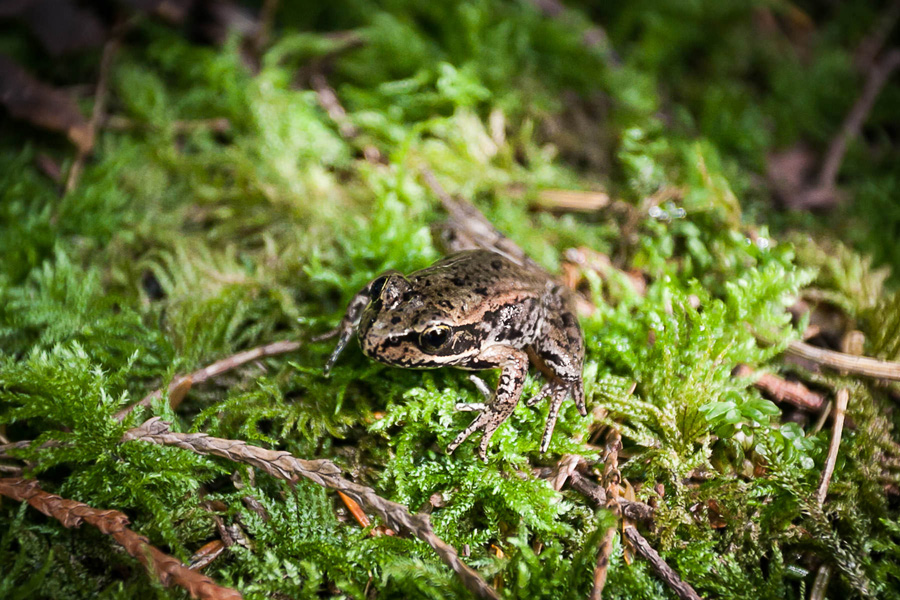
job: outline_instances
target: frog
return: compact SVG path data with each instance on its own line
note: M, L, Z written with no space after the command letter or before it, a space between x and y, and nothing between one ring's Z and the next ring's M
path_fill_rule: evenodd
M482 431L477 455L485 461L492 436L513 412L521 398L529 367L533 365L544 375L545 381L539 392L525 402L530 407L549 397L550 407L539 450L547 452L562 403L571 395L581 416L587 416L582 375L585 347L582 333L575 311L572 292L532 261L522 263L509 256L488 249L471 249L451 254L428 267L405 275L395 269L380 274L353 297L336 331L339 339L324 368L328 374L355 333L363 354L382 363L403 368L424 369L451 367L473 371L500 369L499 380L488 403L457 403L457 410L477 411L477 416L445 449L450 455L475 432Z

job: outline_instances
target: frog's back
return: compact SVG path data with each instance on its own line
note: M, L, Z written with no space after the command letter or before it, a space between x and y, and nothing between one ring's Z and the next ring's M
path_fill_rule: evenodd
M422 270L410 274L409 278L414 287L441 307L448 310L459 309L466 311L475 309L487 303L514 303L517 299L538 298L544 294L550 281L549 277L545 272L520 266L501 255L487 250L467 250L449 256Z

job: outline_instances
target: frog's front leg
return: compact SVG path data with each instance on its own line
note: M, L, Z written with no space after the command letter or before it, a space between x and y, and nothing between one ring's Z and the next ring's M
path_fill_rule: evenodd
M379 298L387 280L390 276L399 272L393 271L388 271L372 281L353 297L348 305L345 315L335 330L312 339L317 342L339 334L338 342L328 360L324 369L325 373L329 373L343 350L358 328L363 312L370 302Z
M478 355L474 362L484 369L498 367L502 369L499 382L494 394L494 398L471 423L447 448L447 452L451 453L475 431L483 430L483 436L478 449L478 454L481 459L487 461L486 452L493 434L514 410L521 395L529 364L528 357L524 351L510 347L497 345L488 347Z

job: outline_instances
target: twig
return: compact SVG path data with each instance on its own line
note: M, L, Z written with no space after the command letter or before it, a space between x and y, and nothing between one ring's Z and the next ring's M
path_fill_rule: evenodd
M185 376L178 376L170 383L168 390L170 395L183 391L185 393L192 385L202 383L211 378L249 362L257 359L294 351L300 348L301 344L295 341L279 341L238 353L207 366ZM118 421L122 421L134 410L139 407L149 407L154 400L159 399L162 395L162 389L150 393L141 400L130 405L116 413L115 417Z
M441 231L441 242L448 252L479 248L493 251L506 257L517 264L538 269L543 269L516 244L501 232L475 207L470 203L456 198L446 191L430 168L419 169L422 180L441 202L443 208L449 215Z
M818 179L819 187L825 189L834 189L838 173L848 146L849 141L858 135L880 92L893 71L900 66L900 49L892 49L885 54L881 60L874 64L868 72L866 81L862 92L844 121L839 132L832 141L826 154Z
M857 68L864 72L868 71L873 65L877 56L900 17L900 0L892 0L877 17L872 31L861 41L854 54L854 62Z
M753 385L770 396L776 401L788 403L810 411L817 411L821 409L825 401L824 396L807 388L803 383L788 381L776 375L769 373L763 373L756 380ZM742 364L735 370L734 375L741 378L754 376L756 372L751 367Z
M30 447L35 442L32 440L23 440L15 442L0 445L0 459L4 460L13 459L17 459L17 457L8 454L10 450L17 450ZM37 449L42 449L52 447L59 447L65 445L58 440L49 440L42 443Z
M675 593L678 597L684 600L701 600L699 596L692 586L682 580L679 576L662 558L642 535L638 532L634 526L625 526L624 535L632 544L636 553L649 562L652 569Z
M605 30L597 25L593 25L584 32L582 39L582 44L588 48L605 50L608 54L609 61L611 65L617 67L621 65L621 60L611 45ZM532 2L543 14L553 19L562 20L566 9L564 5L558 0L532 0Z
M611 555L616 532L622 515L622 511L619 501L619 484L621 480L621 475L618 469L618 452L621 447L621 436L617 430L611 429L607 437L607 454L603 475L607 500L604 507L616 517L615 523L608 528L600 545L593 575L593 586L589 596L590 600L602 600L602 594L607 577L609 560Z
M79 527L84 521L99 529L102 533L109 535L131 555L142 563L151 575L156 578L165 586L176 585L182 587L194 598L213 600L236 600L243 597L236 590L219 586L208 577L189 569L175 558L162 552L150 544L145 537L139 535L127 527L129 520L125 514L114 510L99 510L79 502L62 498L41 489L37 481L18 478L0 479L0 493L17 501L25 501L41 512L60 521L65 528Z
M487 584L479 574L461 561L455 549L439 538L432 529L428 515L424 514L411 515L406 506L380 498L371 488L348 481L341 476L341 470L332 462L324 459L314 460L299 459L286 452L269 450L240 441L211 437L205 434L187 434L171 432L167 424L156 418L152 418L139 427L129 430L123 437L122 442L137 440L179 447L201 454L218 456L257 467L275 477L293 482L297 477L304 477L323 487L340 491L358 503L366 510L376 514L393 529L415 536L429 544L446 564L457 573L465 586L474 594L482 598L499 599L497 592Z
M275 18L280 2L279 0L265 0L260 10L258 27L253 41L257 53L261 53L269 41Z
M583 495L597 506L604 506L607 500L606 493L602 487L593 482L577 471L569 474L568 484L571 488ZM632 521L649 522L653 520L654 516L654 511L652 507L642 502L631 501L619 498L619 502L624 516Z
M825 600L825 593L832 574L832 567L826 563L820 566L816 574L810 593L809 600Z
M792 341L788 347L788 353L814 362L818 364L849 373L887 380L900 381L900 363L880 360L871 358L852 355L820 348L798 341Z
M207 130L216 133L223 133L231 130L231 124L229 119L222 117L216 118L189 120L176 120L169 124L176 134L181 134L190 133L199 130ZM126 131L152 127L152 124L135 120L119 115L110 115L105 118L103 127L107 129L119 131Z
M552 488L556 491L560 491L567 481L572 475L584 460L581 455L565 454L561 458L551 473L549 479Z
M319 72L315 72L310 77L310 84L316 92L319 102L333 121L337 124L340 135L347 140L352 142L357 140L360 134L358 128L351 122L339 100L335 91L328 83L325 77ZM369 163L385 165L387 161L379 149L370 144L363 146L363 156Z
M101 58L98 78L95 90L95 98L91 118L89 122L90 134L92 140L96 138L97 132L105 111L108 87L107 82L113 59L120 44L120 33L115 35L105 43ZM66 195L75 189L89 151L80 148L75 159L68 172L65 187Z
M834 420L831 439L826 460L820 481L817 497L819 505L823 504L827 495L828 489L835 465L841 440L845 414L849 398L849 393L846 388L838 391L834 411Z

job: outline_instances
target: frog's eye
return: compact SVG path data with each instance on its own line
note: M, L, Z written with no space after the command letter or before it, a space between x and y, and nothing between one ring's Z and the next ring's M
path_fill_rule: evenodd
M371 284L369 288L369 294L370 298L375 299L379 298L384 288L385 284L387 280L387 276L382 275L374 280Z
M450 327L443 325L434 325L424 330L420 336L420 344L424 350L437 351L449 341L450 337Z

